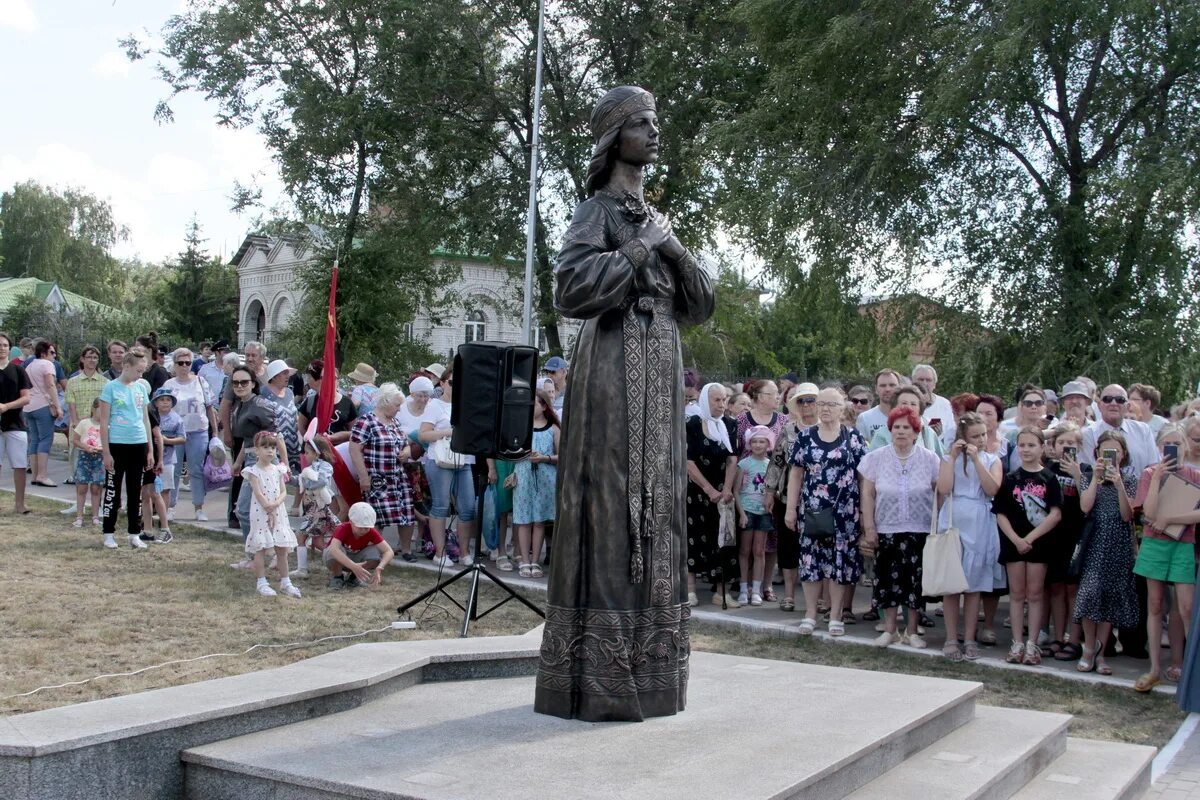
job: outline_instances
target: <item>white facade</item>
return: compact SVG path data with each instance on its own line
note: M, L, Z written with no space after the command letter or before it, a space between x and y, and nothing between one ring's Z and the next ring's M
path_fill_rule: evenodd
M518 343L521 339L521 280L502 266L450 256L448 262L461 265L461 275L448 289L452 295L464 299L459 307L442 313L436 325L430 315L419 313L411 324L410 336L426 342L439 358L451 358L458 345L470 340L482 339ZM272 338L285 327L289 317L302 301L303 291L295 277L295 269L314 255L306 239L294 236L248 236L230 262L237 268L239 284L239 321L237 346L240 350L249 341L259 340L270 346ZM560 339L568 353L580 323L564 319L559 325Z

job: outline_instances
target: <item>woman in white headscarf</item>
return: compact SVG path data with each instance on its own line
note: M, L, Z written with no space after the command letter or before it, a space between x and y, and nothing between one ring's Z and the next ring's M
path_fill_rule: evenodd
M688 419L686 425L688 487L686 504L688 548L688 603L693 606L697 605L696 585L697 577L727 583L736 579L736 547L729 548L731 557L722 558L717 542L719 523L718 502L732 502L732 490L737 461L733 443L736 433L733 422L723 417L729 393L720 383L709 383L702 388L698 401L699 414ZM712 601L720 606L724 587L720 586ZM733 595L723 599L730 607L738 607ZM731 560L732 570L727 564Z

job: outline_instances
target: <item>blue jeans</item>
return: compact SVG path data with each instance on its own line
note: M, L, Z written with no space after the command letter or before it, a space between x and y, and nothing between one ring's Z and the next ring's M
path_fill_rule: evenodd
M192 500L194 507L202 507L206 496L206 489L204 481L203 467L207 452L209 440L208 432L206 430L188 433L180 454L187 463L191 489ZM181 459L177 458L171 506L175 507L177 503L182 477Z
M461 522L470 522L474 520L476 508L476 499L471 466L460 467L456 470L443 469L431 460L423 464L432 497L429 515L434 518L444 519L449 516L450 498L453 493L456 511Z
M28 454L49 454L52 446L54 433L54 420L50 407L47 406L37 410L23 412L25 422L29 432L28 445Z

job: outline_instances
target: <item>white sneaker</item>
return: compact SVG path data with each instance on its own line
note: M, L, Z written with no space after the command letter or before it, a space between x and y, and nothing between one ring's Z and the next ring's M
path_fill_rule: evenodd
M289 572L289 577L294 578L309 578L309 573L307 569L299 569L299 568Z
M168 523L175 521L175 507L171 507L167 509L167 519Z
M893 644L901 643L901 636L897 633L889 633L885 631L878 636L873 642L874 645L880 647L887 647Z
M83 517L76 517L72 524L72 528L79 529L83 527Z
M139 535L135 534L130 534L128 538L130 546L139 549L147 549L147 544L140 539Z
M434 564L440 568L449 569L453 569L455 565L453 561L449 556L444 554L440 559L435 559Z
M201 508L195 511L195 520L201 522L205 522L209 520L208 516L203 508Z
M904 634L902 637L902 643L910 647L917 649L925 649L927 644L920 634Z
M749 604L749 597L747 591L741 591L738 596L737 601L739 605L744 606Z
M230 564L230 567L236 570L247 570L251 569L253 565L253 560L248 557L241 561Z
M60 514L67 515L71 514L75 514L78 510L73 506L64 509L60 511Z
M459 566L471 566L473 563L473 557L469 554L465 553L460 555L459 562Z
M293 584L289 581L285 583L281 582L279 589L279 591L288 596L296 598L300 598L302 596L300 590Z
M117 549L118 545L113 534L105 534L103 538L103 547L110 549Z
M271 597L277 596L277 592L266 582L263 582L256 585L256 592L262 596Z
M763 605L763 599L760 593L754 592L756 593L752 593L750 600L750 605L755 606L759 606Z

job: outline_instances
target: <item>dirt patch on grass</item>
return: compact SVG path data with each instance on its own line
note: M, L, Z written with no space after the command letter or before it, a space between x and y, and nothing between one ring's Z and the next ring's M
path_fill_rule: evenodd
M128 548L124 535L118 536L119 550L104 550L98 528L72 529L70 516L58 514L63 505L31 498L32 514L15 518L9 505L0 516L0 541L4 543L3 591L0 595L0 697L107 673L125 672L171 660L217 653L237 653L258 642L282 644L387 627L396 617L396 607L434 584L431 572L397 568L389 570L382 587L372 590L334 591L326 587L327 575L318 562L309 579L296 579L304 598L262 598L255 593L252 575L228 567L242 555L240 541L225 534L175 524L175 542L139 551ZM201 661L0 701L0 714L19 713L280 666L354 643L452 637L458 635L462 614L443 597L415 610L421 624L415 631L391 631L295 649L257 650L250 655ZM518 603L510 603L471 625L472 636L520 634L539 624L542 620ZM485 609L502 596L486 590L480 604ZM467 585L462 582L450 592L463 602Z
M694 649L715 652L840 667L983 682L984 687L977 701L987 705L1071 714L1070 736L1132 743L1161 747L1170 739L1186 715L1175 706L1174 697L1156 693L1139 694L1130 689L1090 684L1039 674L1034 670L1006 670L871 648L830 643L816 639L745 631L693 623L691 638Z

